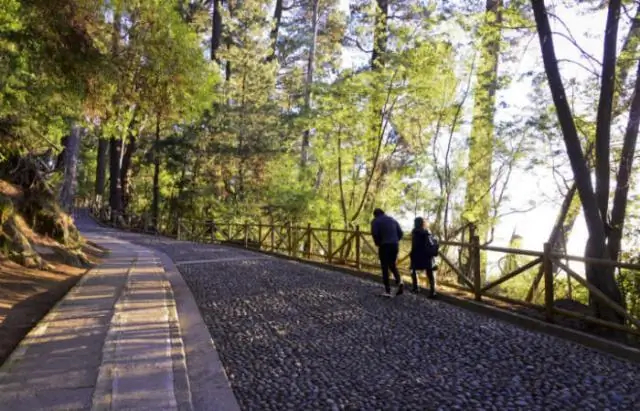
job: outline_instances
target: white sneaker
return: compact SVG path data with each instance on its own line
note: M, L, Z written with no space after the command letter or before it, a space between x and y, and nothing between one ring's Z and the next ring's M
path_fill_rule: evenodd
M381 297L388 298L392 298L392 296L390 292L384 292L380 294Z

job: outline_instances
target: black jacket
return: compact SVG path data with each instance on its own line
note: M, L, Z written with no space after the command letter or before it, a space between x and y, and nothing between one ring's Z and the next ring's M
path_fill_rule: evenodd
M385 244L398 244L403 237L403 233L398 222L390 216L384 214L372 220L371 227L371 233L375 243L378 246Z
M430 234L429 231L422 229L414 229L412 232L412 245L410 253L411 268L417 270L432 269L432 256L428 255L427 248Z

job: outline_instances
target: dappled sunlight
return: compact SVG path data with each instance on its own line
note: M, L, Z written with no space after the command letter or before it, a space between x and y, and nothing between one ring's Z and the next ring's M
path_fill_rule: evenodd
M78 287L74 288L56 308L29 335L22 343L17 356L9 367L11 373L0 373L0 400L25 402L34 399L34 386L41 385L48 388L42 391L49 401L55 401L55 390L72 389L83 394L77 401L87 404L99 405L101 401L106 401L103 405L116 409L140 408L171 409L177 406L174 385L176 361L184 361L176 316L171 311L176 303L168 300L170 292L158 259L150 252L120 241L109 241L115 250L103 265L91 271Z

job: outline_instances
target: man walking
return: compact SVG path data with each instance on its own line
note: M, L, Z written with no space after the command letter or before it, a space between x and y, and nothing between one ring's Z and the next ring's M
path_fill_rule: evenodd
M378 252L381 266L385 293L381 296L391 298L391 292L389 274L389 269L393 274L397 288L396 295L403 294L403 283L398 271L396 264L399 250L399 241L403 238L403 233L398 222L391 217L385 214L383 210L376 208L373 213L374 218L371 224L371 231L374 242L378 248Z

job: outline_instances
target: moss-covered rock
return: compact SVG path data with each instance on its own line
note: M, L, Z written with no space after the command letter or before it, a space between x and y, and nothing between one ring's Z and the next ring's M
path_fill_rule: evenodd
M86 266L89 262L82 252L83 240L71 217L62 210L59 206L54 192L45 181L36 181L28 187L22 187L0 180L0 253L25 266L43 268L46 264L33 246L33 240L50 238L58 244L55 248L57 253L69 264L77 266Z

